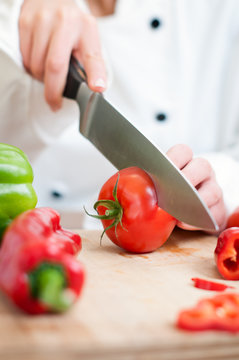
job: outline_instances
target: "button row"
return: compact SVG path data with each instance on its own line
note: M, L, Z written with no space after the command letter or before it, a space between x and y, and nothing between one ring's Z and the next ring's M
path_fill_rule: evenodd
M150 26L154 29L155 29L159 28L162 24L160 20L161 19L155 18L153 18L150 22ZM163 121L167 120L167 118L166 114L162 113L157 113L155 117L157 121Z

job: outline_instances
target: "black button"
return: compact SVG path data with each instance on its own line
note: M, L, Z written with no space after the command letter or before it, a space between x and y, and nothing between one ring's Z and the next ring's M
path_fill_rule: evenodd
M60 192L56 190L52 190L51 192L51 196L57 198L62 198L63 196L64 195Z
M167 119L167 115L164 113L160 113L156 114L156 120L161 121L165 121Z
M161 22L158 18L155 18L151 20L150 24L153 29L157 29L159 26L160 28Z

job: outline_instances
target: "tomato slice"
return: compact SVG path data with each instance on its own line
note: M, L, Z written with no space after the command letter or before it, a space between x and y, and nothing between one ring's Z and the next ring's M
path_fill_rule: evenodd
M234 287L220 283L207 280L199 278L194 278L190 279L194 282L194 286L201 289L213 291L223 291L229 288L234 288Z
M181 311L178 316L176 324L178 328L189 331L204 331L208 330L225 331L234 333L239 332L239 294L234 293L223 294L217 295L211 298L207 298L199 301L195 307Z

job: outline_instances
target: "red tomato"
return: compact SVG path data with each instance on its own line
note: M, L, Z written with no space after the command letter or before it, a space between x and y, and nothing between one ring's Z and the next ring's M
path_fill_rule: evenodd
M217 295L211 298L206 298L199 301L194 308L184 310L179 313L176 326L182 329L192 331L202 331L209 330L226 331L230 332L235 333L239 331L239 294L234 293L223 294Z
M217 267L220 273L225 279L230 280L239 280L239 227L233 227L225 230L219 235L216 248L214 253L215 255L215 259Z
M226 228L235 227L239 227L239 207L237 207L229 217L228 219Z
M131 167L119 171L110 178L103 186L99 194L99 199L94 206L101 218L105 231L108 236L115 244L128 251L136 253L140 253L151 252L158 248L168 239L176 224L176 219L160 208L157 203L157 196L153 182L149 175L141 169L136 167Z

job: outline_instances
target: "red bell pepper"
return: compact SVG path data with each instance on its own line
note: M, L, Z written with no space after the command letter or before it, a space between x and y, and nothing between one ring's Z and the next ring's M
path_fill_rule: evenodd
M229 288L233 288L234 287L230 286L220 283L207 280L199 278L192 278L193 283L194 281L194 286L197 288L206 290L217 291L223 291Z
M193 331L201 331L210 330L225 331L235 333L239 331L239 294L235 293L229 293L217 295L211 298L207 298L199 301L195 307L181 311L178 316L177 323L176 322L177 327L184 330Z
M214 253L215 257L215 260L218 270L223 277L228 280L239 280L239 228L233 227L225 230L219 235L216 248Z
M239 227L239 207L238 207L234 209L233 214L232 212L228 218L226 228L235 227Z
M74 255L81 249L81 240L80 236L69 231L62 229L60 225L60 216L55 210L48 208L38 208L26 211L15 218L5 232L0 253L0 289L5 292L18 307L27 312L33 314L39 314L47 312L59 312L67 310L80 294L84 280L84 269Z

